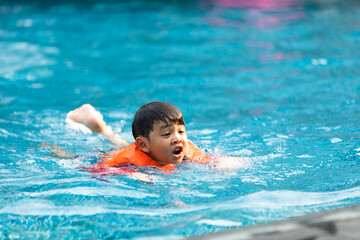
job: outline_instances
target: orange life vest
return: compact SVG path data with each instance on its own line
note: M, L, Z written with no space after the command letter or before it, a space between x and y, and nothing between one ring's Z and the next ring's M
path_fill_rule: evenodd
M137 146L135 142L128 146L124 149L120 150L116 150L107 155L104 155L103 161L97 166L101 168L108 167L115 167L124 164L128 163L133 164L137 166L154 166L161 169L166 170L173 170L176 166L173 164L161 165L154 160L144 152L140 150ZM185 154L187 159L194 162L204 164L208 163L213 159L206 154L197 147L194 143L187 139L189 148L186 154Z

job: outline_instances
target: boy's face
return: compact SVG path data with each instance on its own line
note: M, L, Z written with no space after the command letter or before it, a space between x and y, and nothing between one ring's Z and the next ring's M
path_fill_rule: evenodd
M147 141L148 155L151 157L161 165L172 164L180 164L182 161L188 149L187 137L184 125L180 125L176 123L159 121L154 123L153 129L154 130L150 132L149 137L150 140Z

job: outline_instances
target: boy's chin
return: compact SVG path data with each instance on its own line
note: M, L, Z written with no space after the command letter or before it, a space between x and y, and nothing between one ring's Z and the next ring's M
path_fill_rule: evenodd
M175 165L181 164L183 160L183 158L176 158L178 159L175 158L170 161L168 162Z
M182 158L175 161L177 162L173 163L175 164L178 165L176 164L181 164L183 160Z
M165 161L163 161L155 160L161 165L166 165L170 164L177 165L182 163L183 159L184 158L179 158L181 159L170 159L169 161L169 159Z

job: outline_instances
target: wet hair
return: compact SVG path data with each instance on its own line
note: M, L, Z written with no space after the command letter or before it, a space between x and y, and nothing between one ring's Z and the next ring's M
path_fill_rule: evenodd
M135 139L140 136L146 137L149 141L149 135L153 128L155 122L161 121L166 123L170 122L186 126L182 115L178 108L168 103L162 102L151 102L139 108L134 117L132 124L132 134Z

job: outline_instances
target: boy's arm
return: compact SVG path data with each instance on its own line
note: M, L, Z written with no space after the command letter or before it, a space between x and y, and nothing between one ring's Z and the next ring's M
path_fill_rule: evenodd
M104 130L100 132L101 134L105 136L108 141L114 145L125 148L125 147L129 145L128 143L121 138L119 134L114 133L111 128L112 127L106 126Z
M215 165L214 164L215 169L220 171L233 170L237 169L246 165L246 161L248 161L248 158L241 157L221 156L210 156L208 155L197 147L191 140L188 141L190 150L189 151L190 155L195 157L194 161L198 163L206 164L212 161L214 161Z
M113 132L110 126L107 126L100 112L96 111L94 107L89 104L85 104L80 107L72 111L67 114L67 118L77 123L83 124L93 132L99 133L105 136L108 140L108 141L117 146L121 147L125 147L129 144L122 139L119 135Z
M72 159L76 158L76 155L73 154L69 151L64 150L60 148L60 147L55 144L53 144L44 142L41 144L37 145L37 147L41 147L41 148L50 150L51 152L51 153L60 158L68 159Z
M215 169L220 171L233 170L237 169L246 165L246 162L247 158L237 157L224 156L220 156L215 158L216 163L215 164Z

